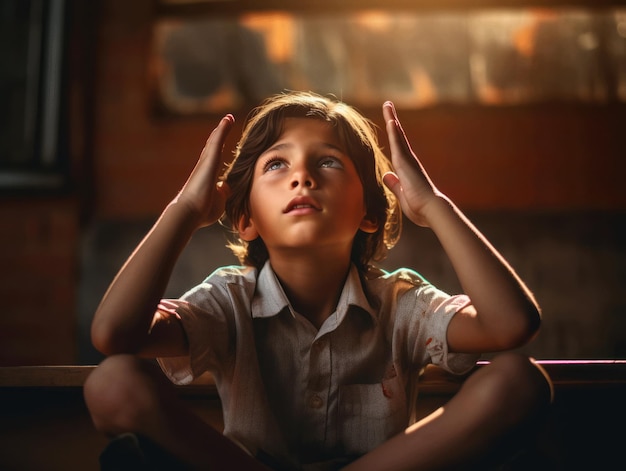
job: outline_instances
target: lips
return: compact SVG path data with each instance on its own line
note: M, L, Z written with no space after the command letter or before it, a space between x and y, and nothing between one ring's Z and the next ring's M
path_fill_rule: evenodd
M299 196L292 199L287 206L283 211L283 213L289 213L293 211L305 210L311 210L320 211L321 209L320 205L312 198L305 196Z

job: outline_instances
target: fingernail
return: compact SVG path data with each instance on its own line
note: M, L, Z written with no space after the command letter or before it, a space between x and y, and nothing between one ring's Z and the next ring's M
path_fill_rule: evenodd
M396 121L398 121L398 117L396 109L394 104L390 102L391 104L392 109L394 117L395 117Z
M383 104L386 106L389 106L391 109L395 120L398 121L398 118L395 106L392 101L387 101Z

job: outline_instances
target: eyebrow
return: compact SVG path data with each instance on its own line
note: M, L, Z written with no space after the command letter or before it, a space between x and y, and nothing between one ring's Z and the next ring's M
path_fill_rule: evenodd
M279 151L285 149L289 149L294 147L294 144L290 142L286 142L284 143L275 144L264 151L263 150L263 154L273 151ZM329 143L320 143L317 147L325 149L330 149L335 150L345 155L347 155L346 151L340 147Z

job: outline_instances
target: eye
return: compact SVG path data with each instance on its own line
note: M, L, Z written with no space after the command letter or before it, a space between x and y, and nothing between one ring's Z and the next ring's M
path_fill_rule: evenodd
M320 168L343 168L343 165L340 159L336 157L331 156L327 156L327 157L322 158L319 163Z
M263 172L265 173L271 171L277 170L284 167L286 165L284 160L278 157L272 157L267 160L263 165Z

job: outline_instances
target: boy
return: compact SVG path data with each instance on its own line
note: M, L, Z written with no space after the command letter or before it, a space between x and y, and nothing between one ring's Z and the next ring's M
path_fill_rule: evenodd
M530 341L540 326L540 311L530 292L506 262L444 194L436 188L413 153L390 101L382 105L394 172L379 147L371 124L348 105L308 93L290 93L273 97L257 109L244 130L234 160L221 179L222 146L234 119L228 114L213 131L189 179L117 275L98 308L91 327L94 345L108 356L85 384L85 398L97 429L112 436L132 431L144 446L161 448L189 469L344 469L349 470L454 469L475 464L505 443L512 444L550 402L551 386L545 374L529 359L506 352L469 377L450 403L417 423L409 423L420 369L431 362L459 374L472 369L480 352L509 350ZM400 208L411 222L434 230L454 267L466 294L449 297L406 268L388 274L372 266L399 237ZM196 230L216 222L224 214L239 237L231 246L243 266L222 268L178 300L160 300L178 256ZM158 370L137 357L157 358L161 368L173 383L185 384L206 370L214 375L224 412L224 436L183 408Z

